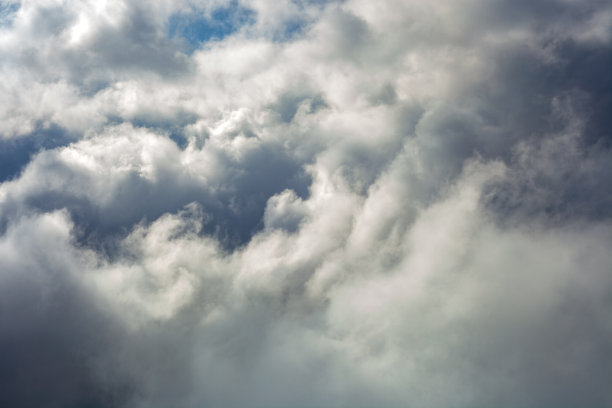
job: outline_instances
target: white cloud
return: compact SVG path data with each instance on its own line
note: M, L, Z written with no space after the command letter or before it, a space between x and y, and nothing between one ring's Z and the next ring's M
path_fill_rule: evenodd
M555 1L545 3L420 1L155 2L21 1L11 23L0 27L0 160L0 236L0 367L0 405L107 406L332 407L609 406L610 312L612 227L610 223L610 82L607 77L610 47L610 7L602 3ZM178 14L213 17L220 6L253 9L253 19L226 37L197 45L192 55L184 52L180 38L170 38L168 18ZM35 378L30 354L48 367ZM54 131L63 135L56 143L47 140Z

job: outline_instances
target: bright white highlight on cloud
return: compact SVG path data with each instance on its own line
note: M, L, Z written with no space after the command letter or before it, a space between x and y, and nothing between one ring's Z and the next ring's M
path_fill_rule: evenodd
M359 1L89 1L0 1L0 406L115 407L411 407L420 408L612 406L608 383L612 375L612 217L611 83L612 7L603 1Z

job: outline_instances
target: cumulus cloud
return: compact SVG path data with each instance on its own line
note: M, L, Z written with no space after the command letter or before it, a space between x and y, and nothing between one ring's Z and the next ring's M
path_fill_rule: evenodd
M348 1L120 1L0 1L0 283L0 406L201 407L539 407L612 406L608 383L612 375L612 301L612 209L611 90L612 8L607 2L541 1Z

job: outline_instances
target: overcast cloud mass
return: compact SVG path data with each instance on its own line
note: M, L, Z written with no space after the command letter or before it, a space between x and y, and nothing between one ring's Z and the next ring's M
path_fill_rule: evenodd
M612 407L612 3L605 0L156 0L0 0L0 407L114 408L402 408L543 408Z

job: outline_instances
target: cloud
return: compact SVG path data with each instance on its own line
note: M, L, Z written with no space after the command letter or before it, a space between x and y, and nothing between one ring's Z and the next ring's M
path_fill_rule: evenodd
M0 352L0 406L215 407L539 407L612 406L607 381L612 375L609 316L612 305L610 194L610 60L612 9L606 2L545 1L536 3L466 1L425 3L417 1L156 2L51 0L2 3L0 33Z
M122 374L113 367L114 352L124 333L102 301L97 301L97 295L84 287L79 279L80 268L95 259L94 253L75 251L70 238L70 225L66 212L54 212L42 215L22 218L18 224L13 224L4 234L0 242L1 263L0 268L0 326L2 351L0 358L2 365L0 376L4 388L0 396L3 405L21 407L36 405L48 400L51 406L76 406L86 404L98 405L104 403L115 405L131 394L129 379L116 377Z

